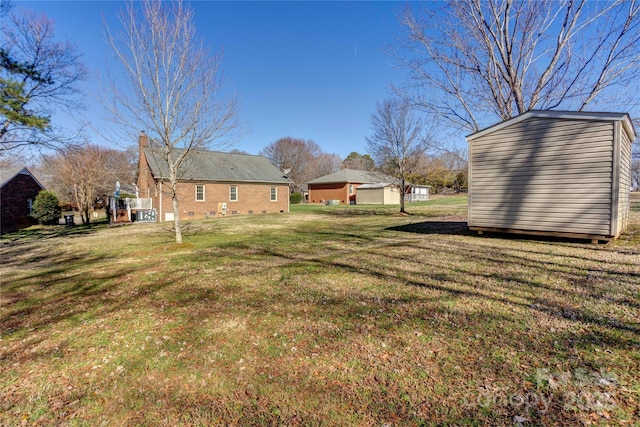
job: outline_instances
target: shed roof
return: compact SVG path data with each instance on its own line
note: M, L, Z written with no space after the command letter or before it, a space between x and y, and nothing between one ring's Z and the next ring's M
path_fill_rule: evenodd
M14 179L18 174L30 175L39 186L44 189L44 187L38 180L29 170L27 167L19 166L0 166L0 179L1 183L0 187L4 187L7 183Z
M229 182L257 182L289 184L288 178L266 158L262 156L236 153L229 153L201 150L196 150L179 169L181 180ZM144 152L153 176L159 180L169 176L167 163L162 158L159 152L149 147L145 147ZM177 150L176 155L180 154L181 150Z
M604 112L565 111L545 110L531 110L520 115L496 124L479 131L471 134L466 137L469 142L473 140L530 118L547 118L577 120L608 121L621 121L632 143L635 138L635 129L628 113Z
M366 184L369 183L392 182L395 180L391 177L377 172L349 169L343 169L331 174L323 176L307 182L307 184L318 184L341 183L362 183Z
M376 189L385 188L393 185L389 183L368 183L362 185L357 188L357 190L366 189Z

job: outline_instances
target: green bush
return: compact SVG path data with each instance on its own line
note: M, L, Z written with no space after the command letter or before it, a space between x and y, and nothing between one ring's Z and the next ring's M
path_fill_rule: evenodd
M31 216L36 219L37 219L40 224L51 225L58 224L62 212L57 196L50 191L42 190L36 197L33 203Z
M298 192L294 192L290 194L290 203L293 204L297 204L301 203L302 199L302 194Z

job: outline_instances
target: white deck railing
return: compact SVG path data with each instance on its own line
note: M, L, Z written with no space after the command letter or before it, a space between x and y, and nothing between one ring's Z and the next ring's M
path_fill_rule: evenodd
M137 198L135 199L125 199L129 202L128 203L130 209L152 209L153 207L152 199L150 198Z
M405 202L411 202L428 201L429 199L429 195L427 194L416 194L410 193L412 194L406 194L405 197Z

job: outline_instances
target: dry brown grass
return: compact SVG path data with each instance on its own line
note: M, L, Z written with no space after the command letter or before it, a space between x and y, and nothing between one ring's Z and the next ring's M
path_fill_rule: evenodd
M417 207L412 216L354 214L346 210L234 218L193 222L184 245L175 245L161 224L66 230L51 229L10 236L2 241L2 329L0 421L3 425L458 425L633 425L640 417L640 299L638 295L640 276L640 212L634 211L630 231L618 241L598 246L582 242L515 238L502 236L478 237L466 231L463 221L466 204Z

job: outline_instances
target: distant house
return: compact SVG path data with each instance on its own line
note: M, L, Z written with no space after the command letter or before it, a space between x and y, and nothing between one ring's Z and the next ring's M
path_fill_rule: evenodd
M336 172L313 180L307 183L309 192L307 200L311 203L324 203L337 200L341 204L400 204L400 196L395 183L397 179L381 173L361 170L343 169ZM429 199L429 187L406 183L405 202L425 201Z
M623 232L629 220L629 206L631 145L636 135L629 115L622 113L565 112L560 111L531 111L468 136L469 152L469 185L468 224L471 230L492 231L587 238L595 241L615 238Z
M356 203L356 189L362 185L367 184L389 183L394 181L394 178L380 173L362 170L346 169L341 170L318 178L311 181L307 182L309 194L308 199L310 203L324 203L330 200L336 200L341 204L351 204Z
M0 178L1 182L0 193L0 232L5 233L28 227L38 223L35 219L30 216L33 202L38 194L44 187L26 167L0 167Z
M200 150L193 152L189 159L180 170L180 179L177 190L181 219L201 218L224 215L259 214L289 211L289 180L265 158L261 156ZM139 136L139 159L137 185L140 198L149 198L159 221L173 221L173 211L168 183L168 167L155 150L148 145L148 138L144 133Z

